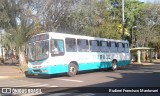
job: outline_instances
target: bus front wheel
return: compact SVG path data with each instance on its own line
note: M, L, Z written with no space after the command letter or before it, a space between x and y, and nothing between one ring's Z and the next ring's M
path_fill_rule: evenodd
M72 63L70 63L69 66L68 71L68 75L71 77L75 76L77 73L78 69L76 64Z
M117 63L114 59L114 61L112 61L112 69L111 67L112 71L113 71L117 70L117 66L118 68Z

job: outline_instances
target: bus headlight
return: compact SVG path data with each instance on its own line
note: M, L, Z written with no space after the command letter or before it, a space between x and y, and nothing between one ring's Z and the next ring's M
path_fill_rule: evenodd
M30 64L28 64L28 68L32 68L32 65Z

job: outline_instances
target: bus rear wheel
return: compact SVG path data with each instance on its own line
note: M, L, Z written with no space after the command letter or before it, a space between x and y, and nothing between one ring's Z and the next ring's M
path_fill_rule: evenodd
M78 68L76 64L72 63L70 63L69 66L68 71L68 75L71 77L75 76L77 74Z
M113 60L115 61L112 61L112 66L111 70L113 71L117 70L118 65L117 67L117 61Z

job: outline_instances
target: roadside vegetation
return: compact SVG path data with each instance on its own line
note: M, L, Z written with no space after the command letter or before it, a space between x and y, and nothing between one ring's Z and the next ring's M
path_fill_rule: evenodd
M122 7L121 0L0 0L0 28L5 30L6 33L2 35L2 40L1 44L5 49L7 51L11 50L11 53L14 53L15 57L19 58L19 61L23 68L25 68L27 64L26 59L27 54L28 42L29 38L33 35L44 32L53 31L64 33L68 33L72 34L92 36L116 39L122 39ZM132 43L134 47L151 47L156 48L157 52L159 52L160 48L160 4L159 0L155 2L141 2L138 0L125 0L125 22L124 31L125 39L129 41L129 42L134 41ZM133 31L133 36L130 35Z

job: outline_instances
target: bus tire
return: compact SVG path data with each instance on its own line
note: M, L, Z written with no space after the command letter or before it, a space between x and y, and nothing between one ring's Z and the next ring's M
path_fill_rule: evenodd
M113 71L117 70L118 65L117 67L117 61L113 60L115 61L112 61L112 65L111 70Z
M71 77L75 76L77 74L78 68L76 64L72 63L70 63L68 69L68 75Z

